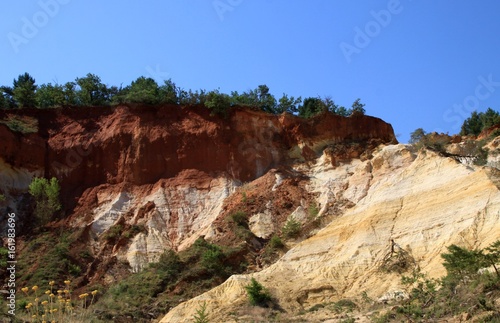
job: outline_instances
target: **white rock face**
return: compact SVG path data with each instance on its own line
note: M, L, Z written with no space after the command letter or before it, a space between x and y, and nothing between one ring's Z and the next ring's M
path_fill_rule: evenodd
M311 189L322 193L321 187L329 186L346 187L344 194L354 201L358 200L357 205L348 210L315 235L297 245L287 253L275 264L251 276L237 275L230 278L223 284L200 296L179 305L168 313L160 322L189 322L196 310L205 301L212 320L223 322L235 322L229 313L247 301L244 286L254 277L271 291L283 309L294 313L320 303L358 296L365 290L374 299L387 295L397 295L401 288L399 274L380 271L382 260L390 252L391 238L412 256L423 271L431 277L439 277L445 274L440 254L446 251L446 245L455 244L469 248L483 248L500 238L500 192L498 186L500 177L496 169L467 167L450 158L445 158L428 151L421 152L416 158L402 145L384 147L369 161L352 163L349 169L350 175L340 175L336 184L334 173L339 172L325 167L323 171L316 169ZM340 192L331 190L320 198L322 205Z
M210 236L212 223L220 212L224 201L237 187L237 183L225 177L220 177L196 187L191 184L165 185L158 184L148 189L134 187L131 191L122 191L112 194L108 190L98 194L98 206L94 211L91 229L98 236L103 234L109 230L111 226L121 223L143 227L145 232L135 235L125 247L117 248L114 252L118 259L127 260L134 272L140 271L148 263L157 261L160 255L167 249L181 250L189 246L201 235Z
M262 238L267 239L271 237L275 231L272 214L268 212L258 213L254 215L249 218L249 230L253 233L258 237Z

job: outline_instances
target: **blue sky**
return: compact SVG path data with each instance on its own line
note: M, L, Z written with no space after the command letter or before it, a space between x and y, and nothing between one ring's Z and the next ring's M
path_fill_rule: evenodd
M339 1L327 0L157 0L141 1L49 0L31 1L8 1L0 15L0 85L10 85L19 74L27 72L34 76L38 84L72 81L89 73L97 74L108 85L127 85L140 76L149 76L159 81L170 78L179 86L188 89L218 89L227 93L233 90L244 91L265 83L277 98L284 93L296 96L331 96L336 103L348 107L358 97L366 106L367 114L382 118L393 125L399 141L406 142L411 132L420 126L427 131L458 133L464 119L474 110L483 111L490 107L500 111L500 0L486 0L478 2L459 0L426 1L422 0Z

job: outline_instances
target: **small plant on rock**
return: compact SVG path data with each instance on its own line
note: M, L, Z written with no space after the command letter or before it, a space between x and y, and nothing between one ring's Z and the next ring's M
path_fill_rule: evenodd
M286 238L296 238L299 234L301 230L301 223L293 218L288 220L282 229L283 236Z
M206 309L206 303L204 302L196 311L196 313L193 317L195 323L209 323L208 316Z
M267 307L269 302L271 301L271 297L267 289L254 278L252 278L250 284L245 287L249 300L251 305L256 306Z

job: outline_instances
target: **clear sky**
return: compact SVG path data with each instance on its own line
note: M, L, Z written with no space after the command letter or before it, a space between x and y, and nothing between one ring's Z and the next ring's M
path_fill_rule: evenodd
M145 1L86 0L5 1L0 16L0 85L10 85L19 74L29 72L39 84L72 81L89 73L97 74L108 85L127 85L140 76L154 77L158 82L169 78L185 89L218 89L227 93L233 90L245 91L266 83L277 98L284 93L295 96L331 96L336 103L348 107L358 97L366 106L367 114L379 117L392 124L400 142L406 142L411 132L420 126L427 131L458 133L464 119L474 110L483 111L490 107L500 111L500 0L471 1L459 0L378 0L374 1L330 0L152 0Z

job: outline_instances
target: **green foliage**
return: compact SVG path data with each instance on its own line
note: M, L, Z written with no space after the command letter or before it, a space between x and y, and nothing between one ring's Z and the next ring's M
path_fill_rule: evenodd
M252 278L250 284L245 286L245 289L251 305L256 306L267 307L269 302L271 301L271 297L268 291L254 278Z
M59 201L59 196L60 188L58 180L54 177L50 179L50 181L45 178L39 178L35 177L32 181L29 186L29 193L34 197L36 204L34 214L39 223L43 225L50 221L55 213L61 209L61 205Z
M300 222L292 218L287 221L282 229L282 233L285 238L296 238L300 234L301 228L302 226Z
M74 82L68 82L63 86L64 98L64 104L66 105L73 106L78 104L77 92L76 87L76 83Z
M57 237L50 233L46 233L31 241L28 246L29 253L18 256L19 262L19 273L20 281L25 281L30 284L45 284L52 280L59 280L62 278L66 278L70 275L78 276L82 272L81 268L70 255L70 246L72 241L68 239L67 233Z
M246 213L242 211L238 211L234 213L231 216L232 221L238 225L244 227L244 228L248 228L248 218Z
M240 94L236 91L231 92L231 102L233 105L237 105L253 107L266 112L271 113L277 113L277 103L275 98L269 91L269 86L265 85L259 85L256 89Z
M182 269L182 263L178 254L173 251L169 249L164 252L160 257L158 263L151 263L150 267L156 270L157 273L161 276L163 281L167 281L170 283L174 282L178 277Z
M13 81L13 87L12 91L13 95L12 94L13 99L19 108L34 107L36 106L36 95L35 95L37 87L35 84L35 79L27 73L18 76L18 78Z
M455 245L447 246L448 253L443 253L441 256L444 260L443 266L445 267L449 278L459 280L466 282L467 280L477 276L479 269L485 266L485 257L482 250L468 250Z
M280 249L284 247L284 244L280 237L276 235L273 235L270 240L269 242L269 246L274 249Z
M313 202L309 205L308 210L308 215L310 219L315 219L319 213L319 210L317 204L314 202Z
M133 81L130 86L127 90L124 99L125 102L135 103L156 104L160 103L160 89L158 85L155 80L151 78L140 77Z
M196 310L196 314L193 315L194 323L207 323L209 322L208 318L208 314L206 308L206 304L205 302L197 309Z
M415 145L422 143L426 136L426 132L421 128L418 128L410 134L410 138L409 143Z
M446 151L446 146L452 141L449 135L443 134L439 134L435 132L431 133L425 132L422 128L418 128L410 134L410 142L414 148L418 150L424 147L436 151L442 152L442 153Z
M104 235L103 237L107 240L111 240L112 241L118 239L122 234L123 230L123 226L120 224L115 224L110 227Z
M310 97L305 99L304 98L303 104L298 107L298 115L301 117L305 118L309 118L326 111L328 111L328 108L326 104L319 98Z
M29 117L25 117L12 115L8 115L6 119L0 121L0 123L5 124L11 130L15 132L19 132L25 134L38 132L38 123L37 119Z
M174 82L170 79L169 79L164 82L164 83L160 88L160 102L165 103L171 104L175 104L179 103L179 98L178 93L180 92L180 88L178 88Z
M470 117L466 119L462 125L460 133L462 136L469 135L473 135L477 136L484 130L490 128L490 127L500 123L500 114L496 111L490 108L488 108L485 112L481 112L473 111Z
M440 280L428 278L426 274L421 273L418 268L408 276L402 276L402 283L406 288L408 298L404 299L399 306L394 307L383 317L376 318L378 322L387 322L397 318L414 321L434 321L444 317L452 317L467 312L470 316L496 310L494 304L500 292L500 276L497 269L497 265L500 260L500 240L481 250L470 250L454 245L447 247L448 252L442 254L443 264L447 271L447 275ZM496 273L492 274L485 268L493 268Z
M278 100L278 104L276 108L276 113L282 113L286 112L291 113L297 113L298 111L298 107L302 101L302 99L300 96L296 99L292 96L288 97L288 95L284 93L283 92L283 96Z
M355 115L356 114L360 115L364 115L366 111L364 108L365 104L362 104L360 101L360 97L353 102L351 109L351 114Z
M226 259L226 256L220 247L214 244L212 244L201 238L196 240L194 246L199 254L201 255L200 259L200 263L201 267L211 275L214 275L222 277L227 277L227 269L224 263Z
M100 106L108 104L110 102L109 97L109 92L107 86L101 82L101 80L98 76L94 74L88 73L85 77L76 79L76 84L78 87L76 91L76 103L81 106Z
M212 114L217 114L226 117L231 106L231 101L230 97L226 94L220 93L217 89L208 93L206 99L204 103L205 106L212 111Z
M36 106L43 109L47 108L51 108L63 106L66 102L64 86L56 84L55 86L50 83L47 84L44 84L39 87L36 92Z
M359 98L355 100L350 109L346 109L345 107L336 105L334 101L329 97L322 98L318 97L310 97L303 100L303 105L298 107L298 115L305 118L309 118L321 113L328 111L334 114L346 117L352 115L364 115L365 113L364 104L361 103Z

